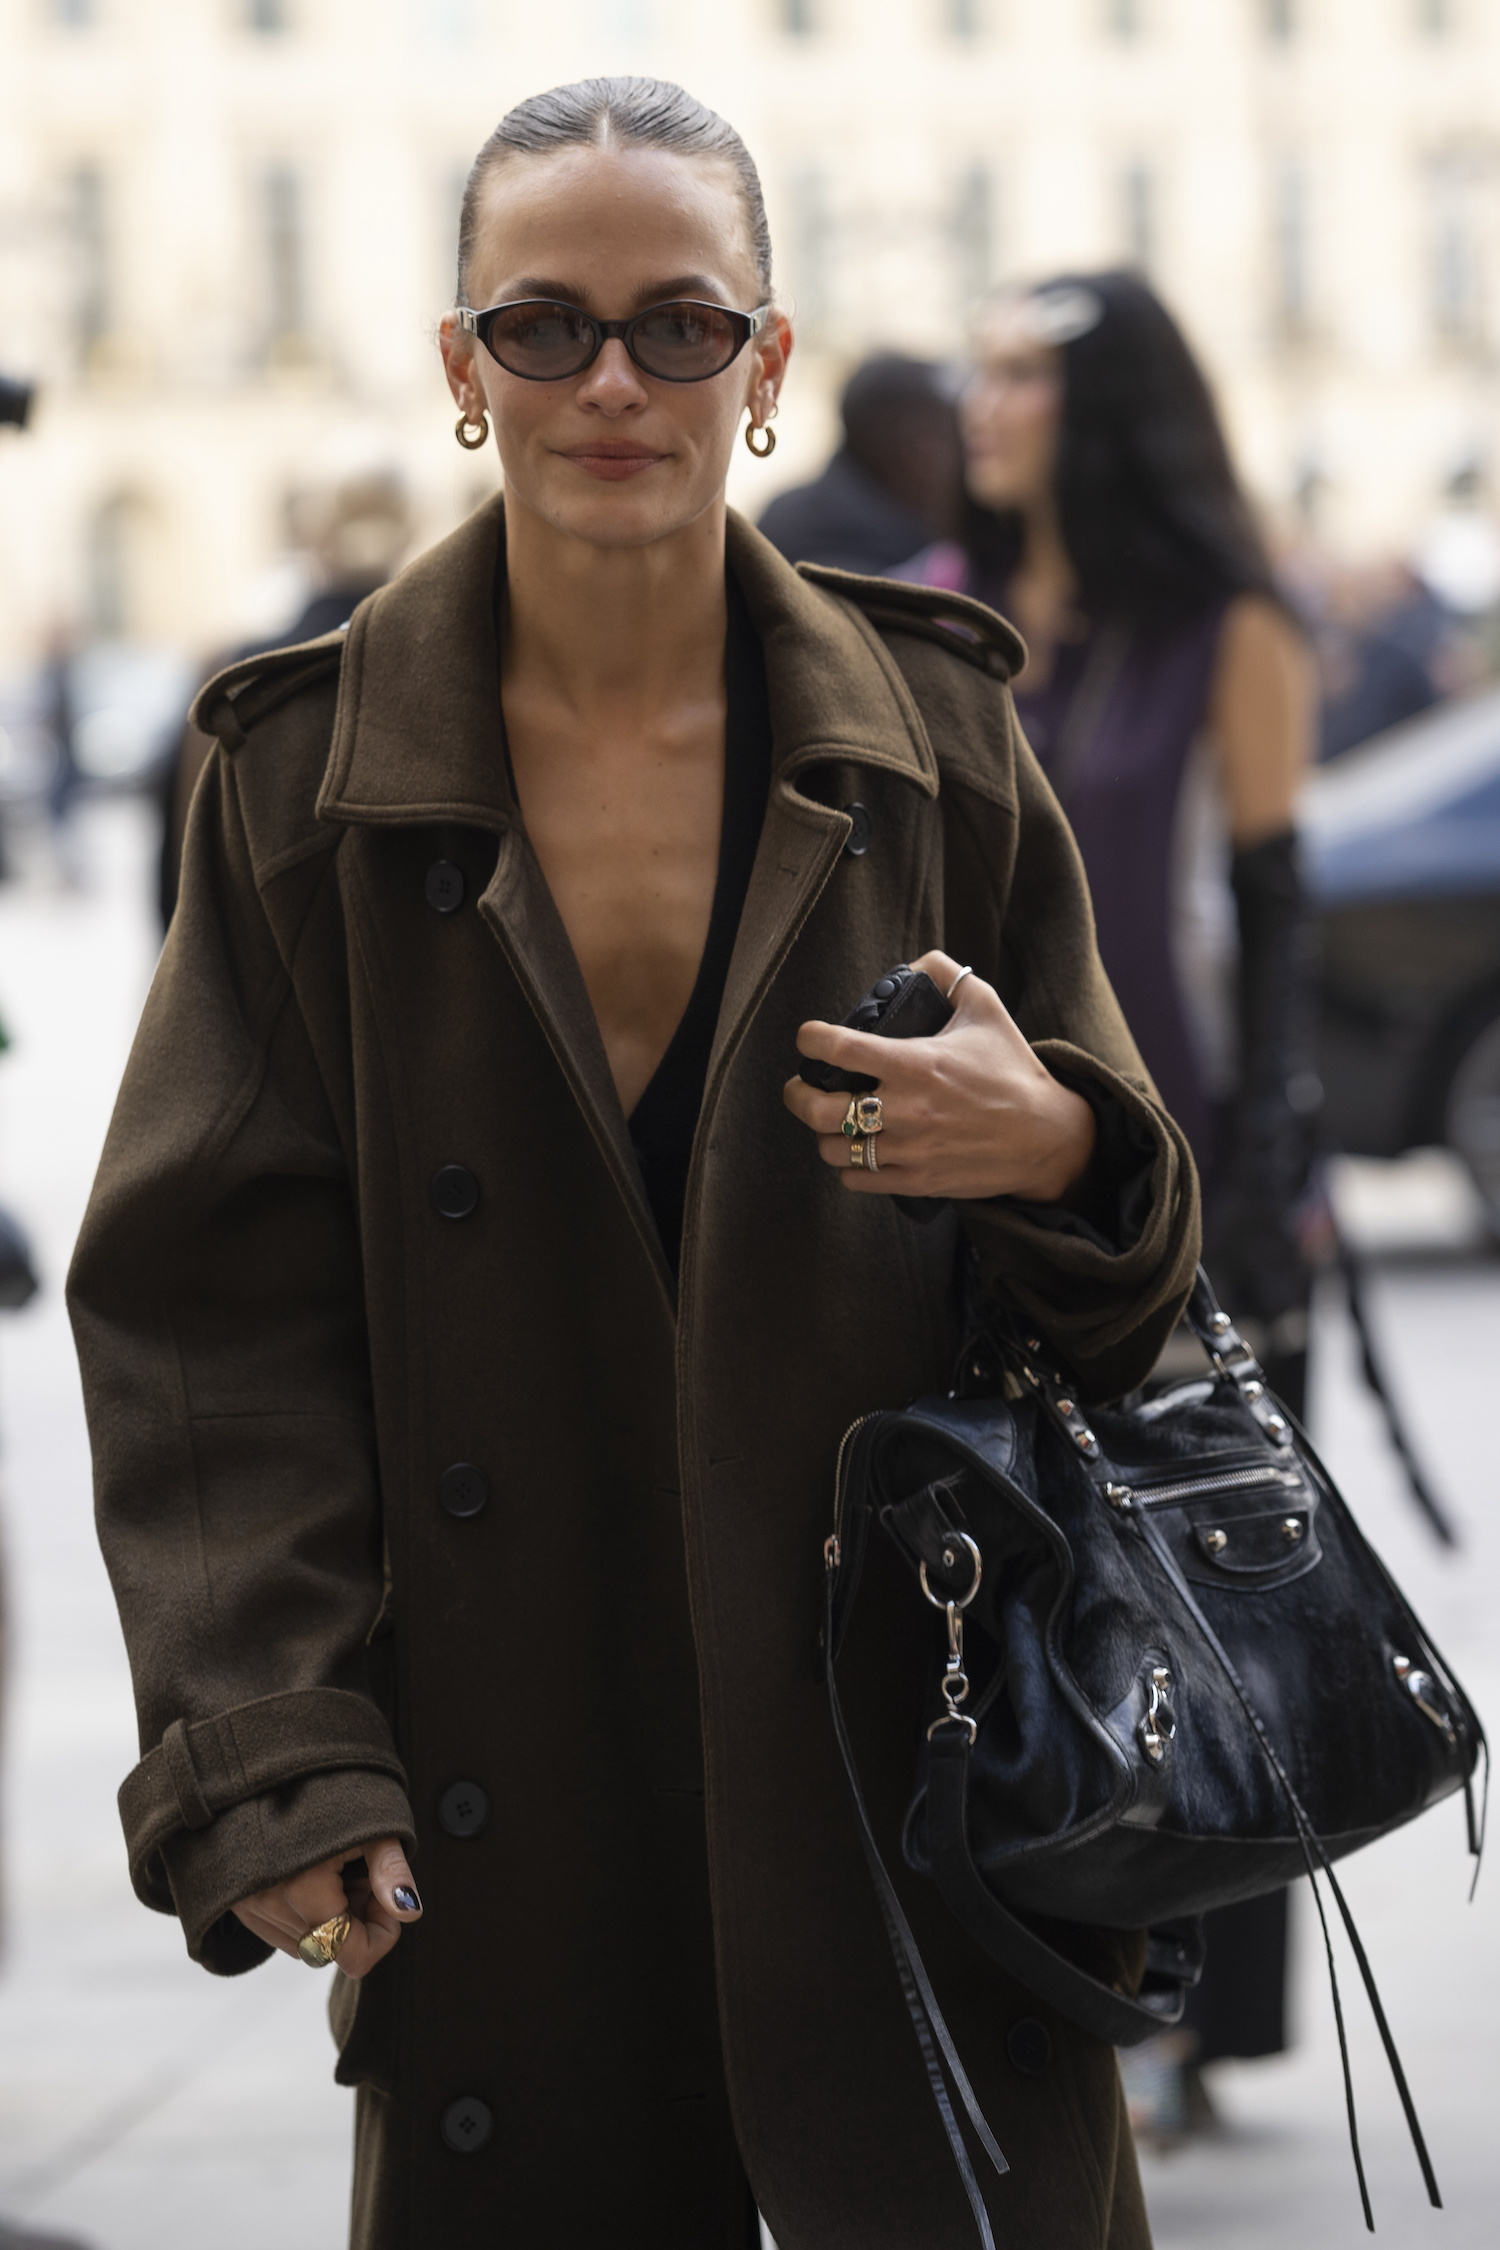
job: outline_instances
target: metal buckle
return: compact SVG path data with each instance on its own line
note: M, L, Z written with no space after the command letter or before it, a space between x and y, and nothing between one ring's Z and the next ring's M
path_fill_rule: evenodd
M946 1708L926 1731L930 1742L938 1729L951 1723L966 1729L971 1747L977 1736L977 1723L959 1708L969 1694L970 1683L964 1670L962 1613L973 1600L982 1579L982 1558L976 1543L967 1533L958 1532L950 1536L968 1550L974 1566L971 1585L961 1599L944 1598L934 1594L929 1585L925 1560L919 1564L919 1578L925 1597L935 1607L946 1612L948 1650L941 1687Z

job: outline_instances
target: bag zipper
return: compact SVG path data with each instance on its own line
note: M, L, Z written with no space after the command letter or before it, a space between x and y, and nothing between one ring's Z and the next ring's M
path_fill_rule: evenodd
M834 1518L832 1535L824 1546L825 1566L836 1571L840 1568L842 1559L842 1522L845 1494L845 1469L849 1448L862 1429L889 1410L877 1409L858 1418L845 1432L839 1446L836 1469Z
M1302 1488L1302 1479L1297 1473L1267 1464L1144 1486L1110 1483L1105 1486L1106 1497L1118 1508L1145 1507L1175 1502L1196 1496L1269 1486Z

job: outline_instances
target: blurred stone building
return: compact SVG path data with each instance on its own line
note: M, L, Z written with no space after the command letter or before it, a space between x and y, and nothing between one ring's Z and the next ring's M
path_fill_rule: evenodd
M770 469L737 457L733 496L751 508L824 457L838 379L872 345L959 352L974 298L1001 277L1128 259L1150 270L1209 358L1258 495L1285 518L1316 508L1321 535L1353 554L1409 545L1452 487L1500 473L1500 0L546 0L0 0L0 369L38 378L41 400L26 440L0 432L0 663L23 661L59 625L204 649L271 624L296 601L286 564L299 493L362 468L399 469L413 498L420 541L439 535L494 482L493 456L458 453L432 332L450 296L455 212L468 159L499 113L529 90L598 69L678 76L739 124L763 168L784 291L794 300L801 338Z

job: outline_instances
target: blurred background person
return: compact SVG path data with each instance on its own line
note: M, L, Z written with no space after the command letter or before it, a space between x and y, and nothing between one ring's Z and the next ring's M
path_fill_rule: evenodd
M848 379L839 402L843 441L819 478L776 496L759 517L758 529L792 562L805 561L872 575L883 574L920 546L952 537L959 525L963 498L963 456L954 385L943 369L926 360L882 352L864 361Z
M1071 820L1089 875L1103 960L1161 1095L1190 1137L1205 1185L1205 1257L1217 1287L1265 1360L1274 1386L1300 1416L1304 1412L1309 1275L1299 1245L1319 1087L1311 1068L1311 995L1295 840L1296 795L1315 742L1316 682L1306 639L1283 599L1235 472L1209 387L1177 324L1142 278L1120 271L1066 277L998 299L979 325L977 366L962 401L969 501L961 538L920 554L907 574L978 595L1017 622L1031 654L1014 692L1022 723ZM1197 2066L1220 2056L1275 2054L1285 2046L1286 1895L1281 1893L1209 1917L1209 1963L1184 2028L1128 2058L1139 2128L1173 2138L1207 2111Z
M230 663L265 650L316 639L346 623L358 603L388 580L410 546L413 529L412 512L403 479L391 470L370 470L293 496L288 512L292 542L305 558L309 594L302 608L284 627L217 655L204 674L205 680ZM162 782L163 838L158 885L163 928L170 922L176 903L183 838L193 792L212 743L188 721Z

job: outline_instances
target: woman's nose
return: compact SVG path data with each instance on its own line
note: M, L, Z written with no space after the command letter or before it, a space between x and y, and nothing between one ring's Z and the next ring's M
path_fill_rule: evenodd
M648 396L639 371L629 357L622 338L609 338L580 381L579 399L611 411L620 411L632 405L645 405Z

